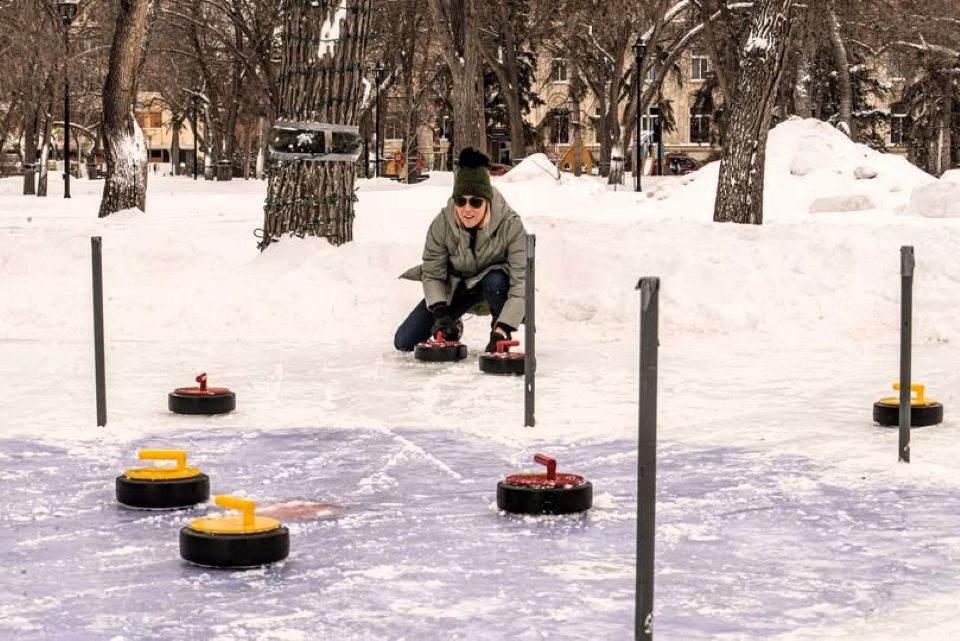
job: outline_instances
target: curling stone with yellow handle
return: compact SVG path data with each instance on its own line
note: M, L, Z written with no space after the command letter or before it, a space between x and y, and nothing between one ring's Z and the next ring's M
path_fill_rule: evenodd
M139 459L152 460L172 460L176 464L172 466L164 466L133 468L127 470L116 478L116 497L118 502L125 506L140 509L172 509L188 507L207 501L209 497L209 477L197 469L186 465L186 450L155 450L145 449L138 452Z
M213 516L192 520L189 525L181 529L179 541L181 557L191 563L202 566L221 568L244 568L255 567L283 560L289 555L289 530L274 519L255 515L255 504L252 500L230 496L216 496L215 501L218 506L241 511L241 514Z
M925 397L925 386L920 384L911 384L911 406L910 419L911 427L921 427L939 424L943 421L943 407L941 403ZM899 397L886 397L875 403L873 407L873 420L881 426L894 427L899 426L899 414L900 402ZM893 390L900 390L900 383L893 383Z

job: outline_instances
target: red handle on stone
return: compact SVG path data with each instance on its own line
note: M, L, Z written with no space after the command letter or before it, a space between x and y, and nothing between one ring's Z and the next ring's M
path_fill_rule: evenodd
M200 373L195 379L200 385L200 390L207 390L207 377L206 373Z
M442 331L437 331L434 336L434 341L437 342L444 342L445 340Z
M534 457L534 462L547 466L547 480L552 481L556 480L556 460L544 454L537 453Z
M508 351L507 348L510 347L514 347L519 345L519 342L515 340L501 340L497 342L496 347L497 353L503 353Z

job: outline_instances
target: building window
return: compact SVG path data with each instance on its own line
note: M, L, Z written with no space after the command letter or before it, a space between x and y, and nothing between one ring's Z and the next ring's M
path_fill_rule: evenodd
M566 144L570 144L570 113L566 110L553 110L550 115L550 142L555 145Z
M387 119L384 123L384 140L401 140L403 136L400 123L396 120L392 119Z
M652 142L655 127L659 117L659 109L655 106L651 106L646 113L641 116L641 137L649 137Z
M690 117L690 131L689 138L691 143L710 144L710 115L706 113L701 113L691 110Z
M892 114L890 118L890 143L894 146L905 146L909 144L908 125L908 114Z
M557 57L551 59L550 68L550 78L551 82L565 82L569 80L568 71L566 61L564 58L555 58Z
M162 128L162 113L153 111L137 112L136 119L141 127L145 129L150 128Z
M705 55L691 55L691 70L690 79L693 81L702 81L706 80L706 75L709 70L709 58Z

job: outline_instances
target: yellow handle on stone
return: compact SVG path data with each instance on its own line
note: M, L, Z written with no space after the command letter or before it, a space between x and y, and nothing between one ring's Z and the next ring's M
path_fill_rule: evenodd
M224 508L237 510L242 513L242 523L244 528L253 528L255 521L255 509L256 503L252 500L238 497L223 495L219 495L215 497L215 504Z
M172 460L176 462L176 467L171 469L179 471L186 468L186 458L187 454L185 450L163 450L146 449L138 451L138 455L140 459L149 460Z
M924 404L925 392L925 386L921 384L911 384L910 389L911 391L911 395L916 394L916 396L911 396L911 402L915 404ZM901 387L899 382L893 382L893 389L899 391Z

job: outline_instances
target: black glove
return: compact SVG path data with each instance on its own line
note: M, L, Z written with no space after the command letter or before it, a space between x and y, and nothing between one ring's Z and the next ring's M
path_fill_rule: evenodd
M490 333L490 340L484 351L486 353L495 353L497 350L497 342L504 341L512 340L508 331L506 336L495 330Z
M442 332L444 340L453 341L458 340L460 334L457 321L452 318L449 312L449 308L446 304L440 303L432 307L431 311L435 320L431 329L431 337L436 336L437 332Z

